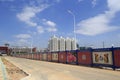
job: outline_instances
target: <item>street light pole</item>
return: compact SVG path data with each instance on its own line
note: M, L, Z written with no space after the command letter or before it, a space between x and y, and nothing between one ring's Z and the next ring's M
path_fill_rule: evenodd
M76 23L75 25L76 20L75 22L75 16L73 12L69 10L68 9L68 13L70 13L73 17L74 29L74 33L75 43L76 45L77 44L76 41L77 43L76 39L76 35L75 31L76 27L75 29ZM76 50L77 49L75 44L75 49Z

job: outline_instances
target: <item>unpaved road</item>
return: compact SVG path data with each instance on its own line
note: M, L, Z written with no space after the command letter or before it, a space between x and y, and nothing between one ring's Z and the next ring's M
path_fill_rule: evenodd
M109 70L99 69L86 67L78 66L71 65L61 64L48 62L38 61L26 59L20 58L10 57L6 57L6 59L13 63L15 65L22 69L26 72L30 74L30 76L28 77L29 78L24 80L120 80L120 71L115 71Z

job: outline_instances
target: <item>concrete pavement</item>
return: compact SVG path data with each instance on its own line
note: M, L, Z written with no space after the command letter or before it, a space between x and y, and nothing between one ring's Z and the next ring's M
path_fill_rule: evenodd
M31 75L25 79L23 80L120 80L120 71L107 70L101 69L93 68L78 66L70 65L55 63L47 62L32 60L20 58L10 57L6 57L6 59L13 63L15 65L22 69L29 74Z

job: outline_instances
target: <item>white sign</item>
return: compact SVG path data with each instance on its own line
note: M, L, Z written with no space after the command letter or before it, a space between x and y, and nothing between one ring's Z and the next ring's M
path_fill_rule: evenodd
M52 60L58 60L58 54L56 53L52 53Z
M113 64L112 53L111 51L107 52L93 52L92 57L93 55L93 63L104 64L108 64L112 65Z
M43 54L43 60L47 60L47 54Z

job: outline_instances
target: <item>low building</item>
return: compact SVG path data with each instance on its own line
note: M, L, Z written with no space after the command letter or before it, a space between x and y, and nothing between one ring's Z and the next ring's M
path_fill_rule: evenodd
M9 51L8 47L2 46L0 46L0 52L1 56L3 54L8 54L9 52Z
M11 54L15 54L28 53L35 53L36 52L36 48L23 47L12 47L11 50L12 50Z

